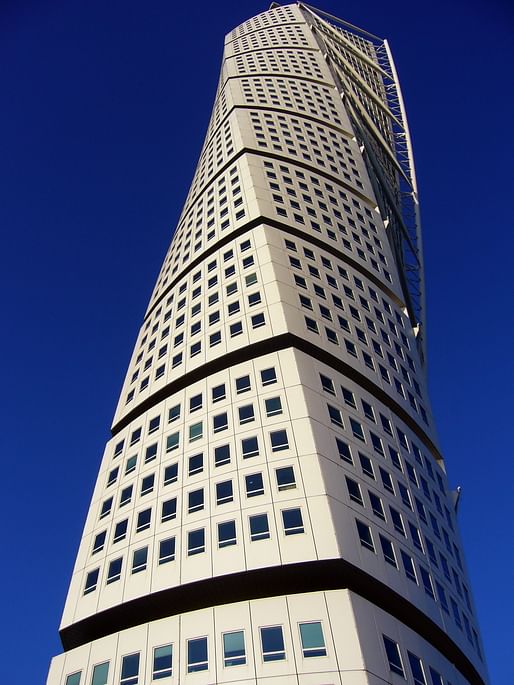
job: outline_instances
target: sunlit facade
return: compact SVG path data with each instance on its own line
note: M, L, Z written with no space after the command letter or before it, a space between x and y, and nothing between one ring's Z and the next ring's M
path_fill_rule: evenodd
M64 652L52 660L47 685L146 685L155 681L196 685L210 683L348 685L409 682L418 685L457 685L488 682L454 508L426 390L423 258L414 165L400 87L387 42L304 4L273 7L236 28L226 37L219 87L195 176L140 329L100 467L72 577L60 629Z

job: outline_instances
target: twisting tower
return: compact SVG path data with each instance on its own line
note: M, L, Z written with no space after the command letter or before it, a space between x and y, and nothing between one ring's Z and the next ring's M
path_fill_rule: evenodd
M273 8L239 26L226 37L221 76L211 119L192 185L146 312L126 376L85 525L61 624L64 653L53 659L47 685L145 685L157 680L172 683L252 683L312 685L402 682L430 685L484 683L487 678L444 465L438 446L425 381L423 266L415 172L399 83L387 42L311 7L301 4Z

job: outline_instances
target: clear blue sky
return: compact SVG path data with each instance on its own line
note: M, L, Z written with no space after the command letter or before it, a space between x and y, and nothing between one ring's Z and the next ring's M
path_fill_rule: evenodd
M50 657L59 651L58 626L72 567L103 447L138 327L190 183L207 124L217 81L224 34L242 21L268 8L268 3L249 0L183 3L160 0L1 0L0 5L0 192L2 333L0 341L3 364L1 453L3 462L2 531L4 560L0 567L3 597L2 682L29 685L44 683ZM459 516L492 682L513 683L512 486L514 479L512 399L512 363L513 139L514 10L508 0L348 1L323 0L321 7L390 40L400 74L414 145L423 215L428 298L430 385L435 414L452 484L464 488Z

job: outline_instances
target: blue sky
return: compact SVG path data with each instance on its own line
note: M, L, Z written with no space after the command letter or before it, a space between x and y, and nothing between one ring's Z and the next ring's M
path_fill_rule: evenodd
M4 557L0 572L4 594L3 681L26 685L44 683L50 657L60 651L58 624L94 480L135 337L191 179L207 125L218 76L224 34L240 22L268 8L268 4L244 0L215 3L120 0L4 0L0 5L0 131L0 197L3 390L0 450L5 464L2 509ZM428 302L429 377L433 404L451 483L463 488L459 517L492 683L514 682L512 651L512 485L514 478L512 451L512 268L509 257L514 248L512 204L514 13L507 0L435 0L430 3L326 0L320 7L389 39L402 83L415 151L423 219Z

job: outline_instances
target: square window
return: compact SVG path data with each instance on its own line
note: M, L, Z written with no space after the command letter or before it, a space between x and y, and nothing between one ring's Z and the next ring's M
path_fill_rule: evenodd
M285 649L283 635L282 626L272 626L270 627L264 627L260 628L263 661L266 662L285 660Z
M187 672L192 673L207 670L208 668L208 654L207 637L201 637L187 640Z
M279 430L270 433L270 438L271 442L272 452L276 452L286 450L289 448L288 439L286 430Z
M175 559L175 550L176 548L175 537L171 537L164 540L160 541L159 546L159 555L158 564L160 565L171 562Z
M228 414L225 412L220 414L213 417L213 429L214 433L220 432L224 430L228 429Z
M258 496L264 494L263 478L261 473L258 473L245 476L245 480L246 494L247 497L253 497Z
M277 378L276 373L274 367L265 369L260 372L261 378L261 382L263 386L269 385L277 382Z
M173 498L162 503L161 516L161 522L165 522L176 518L177 508L177 498Z
M253 404L248 404L238 408L239 421L240 425L250 422L254 421L255 419Z
M267 417L278 415L282 413L282 408L281 401L280 397L272 397L274 398L269 398L265 400L265 408Z
M215 466L218 467L230 463L230 447L227 443L227 445L222 445L215 448L214 453Z
M223 634L223 650L224 666L228 667L246 664L246 657L245 648L244 633L242 630Z
M253 329L255 329L259 327L264 326L266 322L264 313L260 313L258 314L252 315L251 320L251 324Z
M188 538L187 555L191 556L205 552L205 530L202 528L192 531L188 531Z
M190 443L197 440L201 439L203 436L203 422L201 421L196 423L189 426L189 441Z
M127 531L128 527L128 518L118 522L115 527L113 538L113 543L123 540L126 536Z
M251 541L256 541L266 539L270 537L268 518L267 513L250 516L249 520Z
M304 526L301 511L299 508L282 510L282 516L284 531L286 536L304 533Z
M258 440L256 436L251 436L253 437L246 438L241 441L242 451L242 455L244 459L259 455Z
M218 524L218 547L222 548L234 545L237 543L236 536L236 531L235 520L223 522Z
M231 337L235 337L238 335L242 334L243 330L242 321L241 323L240 321L230 325L230 335Z
M252 390L251 389L250 375L247 375L236 379L236 390L237 394Z
M294 470L292 466L283 467L276 470L276 476L278 491L283 491L296 488L296 484L295 479Z
M232 481L228 480L216 484L216 501L217 505L220 505L229 502L233 501L233 488Z
M212 388L212 401L213 403L219 401L220 401L226 398L226 395L225 384L221 384Z
M321 622L311 622L307 623L300 623L299 625L302 648L304 658L317 657L326 656L327 653L322 629Z

